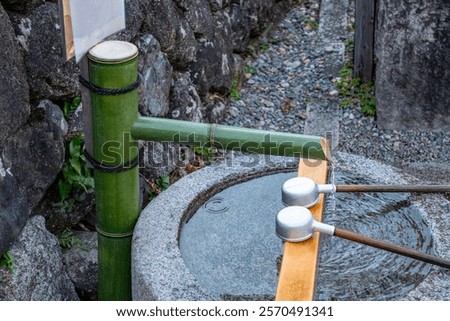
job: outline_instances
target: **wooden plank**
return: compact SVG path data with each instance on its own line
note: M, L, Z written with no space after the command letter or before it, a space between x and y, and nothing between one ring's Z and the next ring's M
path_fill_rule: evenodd
M313 237L306 241L298 243L285 242L283 255L275 301L310 301L314 299L314 293L319 247L319 241L320 237L318 233L314 233ZM310 178L319 184L326 183L327 180L328 160L316 160L302 159L299 164L298 176L305 176ZM318 221L322 221L324 206L324 195L321 194L319 201L316 205L310 208L314 218ZM330 155L328 150L327 155Z
M93 155L93 132L92 119L91 94L89 90L80 84L80 88L82 100L82 106L84 126L85 144L85 148L89 155ZM90 80L89 71L89 60L86 54L81 60L79 64L80 68L80 74L85 80ZM87 160L86 163L89 168L93 168L92 164Z
M59 0L60 9L60 13L62 20L63 35L64 51L64 56L66 60L72 59L75 55L74 41L73 36L71 16L69 0Z
M62 22L64 50L64 59L69 60L75 56L75 51L72 27L71 13L70 8L70 0L59 0L59 8L60 18ZM90 91L83 86L80 86L80 88L82 99L83 117L84 123L85 145L87 152L93 156L92 131L91 100ZM89 81L89 65L88 58L84 57L79 63L80 69L80 75ZM87 164L91 169L92 165L87 160Z
M375 4L376 0L356 0L355 17L355 25L354 56L354 77L359 77L364 82L372 81L373 77L374 38Z

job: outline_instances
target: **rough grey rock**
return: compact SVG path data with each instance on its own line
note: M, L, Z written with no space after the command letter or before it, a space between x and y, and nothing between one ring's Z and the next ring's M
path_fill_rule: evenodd
M142 9L140 4L141 0L125 0L125 13L126 29L120 33L121 40L128 41L133 41L140 32L140 30L145 18L145 13Z
M45 3L45 0L0 0L1 4L3 5L6 10L16 12L25 13L30 11L36 7Z
M4 141L21 127L26 121L30 113L29 99L27 78L22 57L18 54L19 50L13 29L9 18L0 4L0 39L2 39L2 44L0 47L0 116L0 146L2 146Z
M218 92L224 94L228 92L233 80L233 66L232 51L233 47L232 42L232 35L230 19L227 13L221 11L215 13L214 37L210 40L205 39L200 42L195 61L189 67L191 77L196 85L198 92L201 97L205 97L209 91Z
M376 69L377 123L383 129L442 130L450 131L450 98L448 91L450 80L450 52L450 2L438 0L424 1L406 1L395 4L391 1L383 0L379 2L377 21L375 53L378 61Z
M151 179L155 179L170 173L179 166L180 156L180 149L179 145L167 142L155 142L150 141L146 142L142 142L140 147L140 158L141 162L140 167L142 172L146 174L145 176Z
M245 0L240 3L245 13L245 15L249 17L249 24L252 38L261 34L268 25L271 19L272 15L272 11L275 1L271 0L261 0L259 1Z
M204 100L205 112L205 116L208 122L213 123L217 123L226 117L227 111L227 105L225 100L222 96L215 94L211 94ZM241 90L244 77L243 68L244 64L243 60L241 56L237 54L232 54L233 64L233 81L236 81L236 88Z
M12 273L3 268L0 269L0 300L53 301L79 300L74 287L68 276L62 263L62 256L58 241L55 236L49 233L45 228L45 221L43 217L35 216L29 219L18 239L9 250L14 259L13 269Z
M224 99L219 96L216 96L213 95L209 96L205 104L208 122L213 123L217 123L223 118L227 111L226 106Z
M162 51L168 54L170 62L175 69L180 70L185 68L195 59L195 55L197 43L193 32L187 21L180 16L173 1L167 0L150 0L141 2L143 8L146 12L145 27L160 43Z
M282 0L278 1L268 0L253 1L245 0L243 1L232 1L229 8L229 13L231 20L233 35L233 47L236 52L242 52L246 50L250 39L250 37L256 37L262 34L269 26L271 22L278 22L284 15L292 5L292 0Z
M60 128L62 136L66 136L68 133L69 126L66 120L62 111L58 106L54 104L49 100L43 100L41 101L40 101L37 107L38 111L40 109L44 111L47 115L47 119L53 123L53 125L57 126Z
M67 249L62 249L63 258L63 262L66 268L69 277L73 283L80 299L92 301L97 300L98 286L97 288L98 272L98 255L97 232L90 232L74 231L74 235L79 238L80 244Z
M95 217L95 199L94 190L89 190L91 191L81 193L62 203L58 200L56 201L50 197L45 198L33 212L43 216L46 220L46 228L52 233L58 233L74 226L79 222L85 219L89 220L93 217Z
M139 60L139 69L142 82L139 99L139 110L142 115L149 116L167 116L169 109L169 95L172 82L172 75L173 69L167 58L167 54L161 53L159 43L152 35L148 34L140 38L138 45L140 53Z
M9 140L3 152L4 166L10 167L10 171L16 179L19 186L25 190L30 208L36 206L42 198L48 188L54 181L62 166L64 159L64 145L63 138L67 130L67 126L60 108L49 101L42 101L38 106L26 125L19 130L16 135Z
M282 20L293 6L294 1L292 0L282 0L278 1L275 1L273 6L271 10L270 11L270 18L273 22L277 23Z
M31 98L37 100L41 99L62 100L72 98L79 93L78 84L78 68L73 60L65 62L63 56L63 48L61 38L61 27L56 3L47 2L34 10L30 14L25 16L17 15L12 16L17 37L25 52L26 64L28 79L31 91Z
M81 103L68 119L69 133L73 133L82 132L84 128L83 109L82 103Z
M232 0L208 0L208 2L212 11L214 12L220 10L224 8L230 4Z
M26 195L20 190L14 177L8 173L8 169L4 169L1 157L0 158L0 238L0 256L9 249L12 244L19 235L27 220L30 212L28 207Z
M250 38L250 26L249 22L250 18L246 16L241 6L233 2L230 7L229 14L231 20L233 43L233 50L236 52L244 52L247 48Z
M213 19L210 8L208 4L207 0L174 0L178 7L182 10L182 14L186 20L189 24L197 39L201 38L205 38L209 39L212 37L213 25Z
M182 73L174 72L173 85L170 94L170 116L175 119L190 120L197 122L201 122L203 115L203 105L195 87L191 80L189 73Z

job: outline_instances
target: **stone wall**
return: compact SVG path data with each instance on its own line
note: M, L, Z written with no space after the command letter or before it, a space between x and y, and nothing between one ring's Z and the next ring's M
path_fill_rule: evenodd
M388 129L435 130L450 130L450 97L449 93L450 83L450 2L446 0L411 0L401 1L377 0L378 7L375 50L377 62L376 71L376 87L378 123L380 127Z
M63 103L80 95L78 79L79 68L74 61L64 61L57 1L31 0L0 0L0 79L0 255L15 246L15 254L20 260L21 247L15 243L30 216L34 214L49 187L55 182L64 162L64 141L71 133L71 128L83 129L77 124L67 123L61 110ZM139 109L142 115L165 117L195 121L214 121L220 118L225 109L220 97L228 94L232 85L234 75L242 68L240 54L245 51L251 39L260 35L270 22L282 17L292 4L292 0L125 0L127 29L111 38L135 43L140 51L139 72L143 81L140 91ZM16 294L14 298L33 298L31 293Z

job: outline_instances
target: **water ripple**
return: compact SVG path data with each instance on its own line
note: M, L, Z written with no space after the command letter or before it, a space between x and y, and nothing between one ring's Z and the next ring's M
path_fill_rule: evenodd
M401 297L412 289L423 280L430 270L430 266L421 262L364 245L337 238L322 237L316 298L320 300L387 300ZM333 201L335 211L326 211L325 222L371 237L428 253L432 252L432 239L430 230L420 214L420 209L409 201L409 194L389 193L338 193ZM375 184L354 175L338 173L336 179L339 184Z

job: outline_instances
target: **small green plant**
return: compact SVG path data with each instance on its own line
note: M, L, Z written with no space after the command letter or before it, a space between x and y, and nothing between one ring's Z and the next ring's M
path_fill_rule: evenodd
M72 113L76 111L81 102L81 98L82 97L78 96L69 101L64 101L63 109L63 113L66 120L72 115Z
M283 41L282 39L275 37L270 37L269 42L271 44L277 44Z
M66 144L66 161L63 166L61 177L58 183L58 188L61 201L64 201L74 189L82 189L87 192L91 188L94 186L94 180L91 171L86 164L86 159L83 153L85 147L84 142L84 136L80 134L75 136L69 141Z
M247 45L246 52L247 54L254 57L257 57L257 51L254 43L252 42L251 42Z
M244 66L243 70L244 74L250 74L252 75L256 74L257 71L256 68L255 68L251 66L245 65L247 66Z
M376 116L376 101L374 95L374 88L372 82L362 83L360 78L356 77L352 78L353 71L349 63L345 62L341 70L341 78L336 84L339 90L340 95L344 97L340 104L341 107L354 107L359 106L362 114L366 116L370 116L372 117Z
M342 78L351 78L353 71L353 70L349 63L347 62L345 62L341 70L340 74Z
M354 40L350 38L346 39L345 43L345 47L347 48L351 48L353 46L354 42Z
M372 82L366 82L368 83L364 83L359 86L359 91L357 96L359 100L361 111L364 115L374 117L376 116L376 100L373 93L374 93L374 87Z
M0 267L6 267L9 272L13 273L14 258L12 254L8 251L7 251L3 253L3 254L0 258Z
M76 246L83 250L87 250L87 248L81 241L70 229L67 229L62 232L56 235L58 239L61 248L66 249L72 248L72 247Z
M309 17L305 19L307 20L305 21L307 25L311 27L311 29L316 30L314 31L318 30L319 26L319 24L315 21L314 21L310 18Z
M148 200L151 201L163 191L167 189L169 187L170 183L170 176L167 174L164 175L156 179L154 183L149 183L151 189L148 195Z
M239 88L239 75L236 73L233 78L232 85L230 91L230 97L235 101L241 100L240 99L240 92L238 86Z
M265 52L269 49L269 44L265 43L261 43L259 46L260 51L264 53Z
M211 147L201 146L197 146L193 148L194 152L197 156L200 156L203 160L209 162L207 163L211 163L215 161L215 157L214 155L213 148Z

